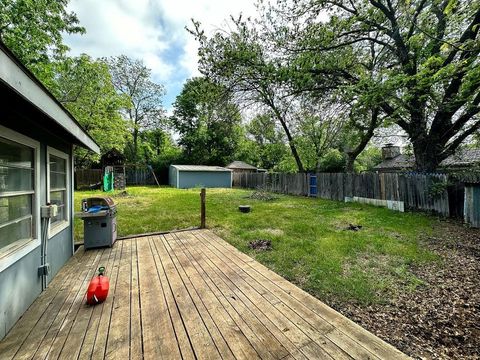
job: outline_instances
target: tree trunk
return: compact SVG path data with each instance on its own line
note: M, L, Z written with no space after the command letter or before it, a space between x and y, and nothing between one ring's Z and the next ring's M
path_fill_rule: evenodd
M292 154L294 157L295 161L296 161L299 172L301 173L305 172L304 168L299 155L295 146L293 139L289 139L289 145L291 149Z
M410 115L411 120L410 124L416 124L405 129L409 135L412 143L415 159L415 170L422 173L433 172L435 171L442 160L443 160L442 153L445 147L445 143L440 141L440 139L436 133L429 133L425 114L423 110L423 104L419 105L415 101L414 106L421 106L420 110L411 106Z
M138 129L135 127L133 131L133 141L134 145L133 154L135 166L137 165L138 157Z
M444 157L441 154L441 149L436 145L434 140L426 136L424 141L422 138L417 140L413 141L413 147L415 158L415 168L417 171L425 173L430 172L434 172Z
M294 140L287 125L285 120L276 108L273 108L275 114L277 118L280 122L284 130L288 140L291 151L292 154L296 162L298 169L299 172L301 173L305 172L303 165L295 145Z
M346 154L347 158L346 160L345 171L348 173L354 173L354 164L356 159L358 155L358 153L351 152L347 152Z
M380 125L379 118L379 114L380 108L374 108L371 112L370 123L367 131L361 134L360 142L353 150L345 152L347 156L346 163L346 167L345 169L347 173L354 173L354 164L356 159L366 147L370 141L374 134L375 129Z

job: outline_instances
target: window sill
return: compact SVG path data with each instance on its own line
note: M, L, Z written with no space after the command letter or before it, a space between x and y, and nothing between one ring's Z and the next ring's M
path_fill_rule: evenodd
M48 239L50 239L69 227L70 224L68 220L64 220L64 221L58 223L53 226L50 226L49 229L48 235Z
M35 249L40 246L40 239L25 239L23 240L19 240L4 248L0 249L0 272L1 272L20 260L22 258Z

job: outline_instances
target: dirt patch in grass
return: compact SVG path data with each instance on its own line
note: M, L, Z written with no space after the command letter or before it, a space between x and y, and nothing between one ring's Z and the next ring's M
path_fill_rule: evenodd
M260 240L251 241L249 244L249 248L259 251L267 251L272 249L271 241L269 240Z
M133 195L129 193L125 190L121 191L112 195L112 197L117 198L132 198L133 196Z
M274 194L267 191L261 188L259 188L245 198L252 199L263 201L272 201L278 199L278 196L275 196Z
M350 223L349 225L345 227L345 230L353 231L357 231L361 230L363 226L361 225L352 224Z
M331 305L348 317L414 358L457 359L480 359L480 231L466 228L456 222L441 222L433 235L422 239L424 245L438 255L442 260L412 267L408 270L421 281L414 290L400 289L392 294L388 302L366 306L350 303L332 303ZM362 265L368 266L373 260L367 257ZM380 269L382 261L391 261L391 259L384 259L379 262ZM349 272L354 269L344 269Z

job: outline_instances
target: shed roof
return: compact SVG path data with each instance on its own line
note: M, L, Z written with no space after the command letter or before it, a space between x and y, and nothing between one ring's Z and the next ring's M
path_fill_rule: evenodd
M233 161L233 162L226 166L226 168L232 169L251 170L257 170L257 167L254 166L242 161Z
M85 131L78 122L49 91L15 56L0 40L0 80L43 113L60 126L75 139L75 143L99 154L100 148L96 143Z
M195 165L170 165L180 171L187 171L208 172L231 172L231 170L223 167L215 166Z

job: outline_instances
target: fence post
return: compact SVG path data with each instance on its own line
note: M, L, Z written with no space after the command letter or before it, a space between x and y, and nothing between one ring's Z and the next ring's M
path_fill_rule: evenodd
M206 201L206 189L202 187L200 195L201 201L201 223L200 228L202 229L206 228L206 205L205 207Z

